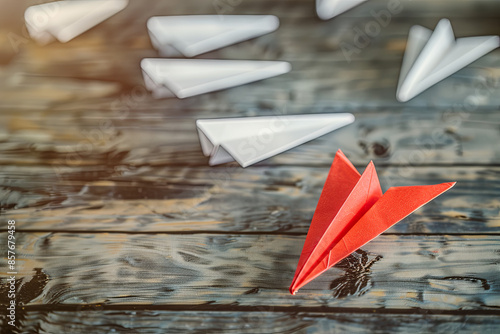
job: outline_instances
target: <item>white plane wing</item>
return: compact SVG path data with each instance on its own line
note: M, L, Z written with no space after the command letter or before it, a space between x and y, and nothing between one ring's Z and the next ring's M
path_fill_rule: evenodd
M270 15L188 15L184 16L165 16L151 17L147 24L151 40L154 47L160 51L160 55L165 57L178 56L182 55L187 57L191 57L223 47L253 38L275 31L279 26L279 20L276 16Z
M455 39L450 21L446 19L442 19L438 24L433 32L430 30L420 26L415 26L410 29L407 45L401 69L397 93L397 99L402 102L406 102L474 61L500 46L500 40L498 36L491 36L471 37Z
M291 68L290 63L279 61L263 61L229 60L185 59L172 59L146 58L141 61L141 65L147 89L153 92L153 96L157 98L175 96L179 98L184 98L241 85L275 76L289 72Z
M354 119L354 115L347 113L335 113L331 114L318 114L275 116L249 117L241 118L209 119L196 120L201 145L204 155L210 157L209 164L215 165L232 161L237 161L242 167L246 167L290 149L352 123Z

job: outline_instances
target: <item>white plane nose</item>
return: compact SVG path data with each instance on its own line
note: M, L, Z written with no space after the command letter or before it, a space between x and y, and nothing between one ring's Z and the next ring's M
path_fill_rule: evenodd
M58 1L32 6L26 9L25 16L26 26L31 37L40 44L44 45L56 39L61 43L65 43L71 40L124 9L128 4L128 0L102 0L98 1L90 0L75 0L73 1Z

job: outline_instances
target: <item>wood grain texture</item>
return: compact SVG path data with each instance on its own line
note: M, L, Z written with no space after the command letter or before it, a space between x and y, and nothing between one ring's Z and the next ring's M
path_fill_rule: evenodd
M300 312L294 313L274 312L271 307L252 312L218 312L210 311L196 312L184 311L180 312L159 310L135 311L108 311L100 306L90 306L77 312L57 311L50 312L42 311L27 311L21 323L25 331L43 334L64 333L106 333L121 332L134 334L187 333L197 333L212 334L216 333L241 334L303 334L326 333L332 334L343 333L431 333L471 333L478 332L488 334L497 333L500 326L500 319L495 316L467 315L401 314L384 315L341 313L337 312L327 313L308 313Z
M38 287L38 295L31 294L23 300L23 305L81 304L130 305L190 305L261 306L313 308L374 308L397 309L419 308L431 310L497 310L500 305L498 278L499 246L500 236L397 236L383 235L363 247L363 249L304 287L295 297L289 294L288 289L300 252L304 236L258 235L231 235L195 234L191 235L145 234L130 235L117 233L92 234L46 233L27 233L17 232L18 293L22 294L25 283ZM5 264L1 265L2 272L6 272ZM1 240L7 240L3 232Z
M194 168L176 167L147 167L124 171L122 175L113 170L108 174L106 170L94 170L84 167L74 168L60 181L52 168L24 168L8 169L4 168L4 176L9 175L9 184L5 184L1 192L0 202L9 218L17 220L17 228L21 230L70 231L177 232L211 231L215 232L288 233L306 234L328 171L328 167L314 168L292 167L269 167L242 169L238 167L215 169L207 167ZM497 233L500 225L499 201L497 197L500 187L498 180L500 169L495 167L377 167L382 187L434 184L458 180L458 184L453 189L394 226L387 232L408 234L419 233L459 233L480 234Z
M356 40L359 29L364 30L372 22L377 22L375 13L387 10L389 0L373 0L348 12L334 20L323 22L314 17L314 3L310 1L273 1L273 5L265 6L265 1L225 0L197 2L149 0L146 7L139 1L132 1L129 7L114 17L67 44L53 43L48 46L38 46L25 37L20 27L3 28L1 35L19 37L14 44L17 53L11 58L8 69L0 72L2 85L0 109L42 109L67 108L90 109L100 103L99 109L106 110L125 94L126 108L135 111L155 108L184 110L201 109L208 111L230 110L233 116L236 110L260 109L263 104L291 104L307 110L322 109L378 109L382 107L394 107L447 108L457 104L456 96L473 98L476 107L497 107L499 103L498 90L500 78L498 50L487 55L440 84L404 105L395 100L395 89L408 31L412 25L419 24L432 28L440 17L446 16L452 20L458 36L497 34L499 5L496 1L452 1L401 1L402 11L391 16L390 22L358 48ZM151 15L184 14L218 14L214 4L219 2L225 4L236 3L228 14L251 14L262 13L263 5L266 13L279 15L282 27L274 33L199 56L201 58L240 59L278 59L290 61L293 67L292 72L283 76L233 89L180 101L174 99L157 101L150 98L129 104L130 98L143 83L138 61L145 57L157 57L157 52L152 49L146 29L146 21ZM346 57L341 44L348 44L357 50ZM32 96L29 100L21 98L28 90ZM425 15L430 9L434 16Z
M408 29L411 25L404 23L396 31L406 31L401 36L383 35L374 40L381 45L362 49L347 58L339 46L342 42L354 45L355 30L348 30L349 36L343 35L318 58L319 45L307 46L298 50L287 50L278 41L280 37L274 35L230 47L225 54L208 54L203 58L226 59L285 60L291 63L292 71L287 74L255 83L210 94L206 94L181 101L174 99L155 100L145 93L138 93L144 84L139 65L141 58L158 57L145 40L140 50L130 50L123 46L112 47L104 45L105 40L97 42L103 50L89 53L82 53L89 45L60 45L49 48L27 44L6 72L0 74L2 81L2 109L50 110L55 109L90 109L98 103L103 110L113 109L120 111L126 109L134 112L153 109L190 111L201 109L207 111L235 110L247 111L251 109L260 110L264 105L282 108L286 104L304 110L327 109L334 110L377 110L381 108L448 108L473 103L473 108L497 107L499 103L498 90L500 86L499 56L500 50L493 51L405 104L399 102L394 98ZM21 99L23 91L28 91L34 96L30 99ZM480 35L489 34L483 29L476 32ZM267 52L268 44L275 48ZM124 61L122 56L124 52L128 55ZM141 96L136 101L133 96Z
M131 114L125 119L102 116L94 112L75 112L71 113L33 116L29 113L22 115L5 113L0 118L4 126L0 133L4 140L0 144L0 164L19 166L53 166L63 171L72 166L90 166L89 171L98 166L121 166L126 169L153 166L207 166L207 159L201 151L194 118L172 117L160 111L143 114ZM495 144L500 141L500 116L498 112L476 110L472 112L454 111L387 110L371 113L354 113L357 118L355 123L257 164L261 166L291 165L296 166L329 166L337 150L341 148L356 165L363 166L373 159L376 164L409 166L467 164L496 165L500 162L500 146ZM258 151L265 143L256 136L255 142L247 146ZM257 113L261 115L280 115L272 111ZM206 113L201 118L211 118L217 115Z
M346 55L343 45L354 45L358 33L377 21L376 16L398 0L371 0L329 21L320 21L314 13L314 0L132 0L125 10L68 43L38 46L27 37L21 18L26 7L46 0L0 1L0 221L16 219L18 253L17 330L9 331L3 314L6 306L5 261L0 261L0 333L414 333L497 333L500 329L499 255L500 195L500 115L500 50L493 51L404 105L395 100L396 85L409 27L417 23L432 29L441 17L449 18L458 37L499 34L499 0L401 0L401 12L391 15L390 22L354 53ZM181 14L275 14L282 24L277 32L199 56L198 58L284 60L292 63L293 70L288 74L244 86L182 100L172 99L155 100L145 91L138 61L145 57L157 57L145 29L149 16ZM374 159L383 187L459 181L452 190L420 209L300 291L296 297L287 292L327 171L339 147L361 172L369 161ZM194 123L197 118L298 114L353 111L357 119L354 124L246 169L231 164L210 168L201 153ZM0 223L0 250L5 250L6 226Z

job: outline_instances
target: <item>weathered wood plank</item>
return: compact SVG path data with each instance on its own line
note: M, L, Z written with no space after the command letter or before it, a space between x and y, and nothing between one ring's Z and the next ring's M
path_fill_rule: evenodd
M17 232L16 237L18 284L18 300L25 305L74 304L86 304L103 303L107 305L149 304L160 305L219 305L300 307L313 308L375 308L398 309L420 308L431 310L498 310L500 299L498 278L499 248L500 236L398 236L382 235L302 289L296 296L291 296L287 289L296 266L304 236L230 235L196 234L192 235L146 234L129 235L112 233L106 234L26 233ZM1 303L5 304L6 294L1 294ZM6 234L2 232L0 240L6 240ZM22 286L38 287L35 291ZM1 272L7 271L3 262Z
M380 314L322 313L295 313L273 312L272 306L253 312L228 312L200 311L196 312L184 311L180 312L156 310L144 311L108 311L98 306L90 306L78 312L54 311L29 311L25 313L18 329L31 333L47 334L60 333L96 333L124 332L133 334L194 333L277 334L295 333L299 334L372 333L399 333L403 334L414 333L497 333L500 328L500 320L498 316L475 315L442 315Z
M261 0L248 1L244 0L198 1L168 0L148 0L148 5L144 7L144 2L139 0L130 0L129 6L116 17L111 20L106 21L101 25L112 25L118 22L128 20L132 23L154 15L217 14L267 14L271 14L289 18L297 17L302 18L312 18L317 19L314 9L314 4L307 0L275 0L271 1ZM442 0L438 2L430 0L400 0L401 6L406 17L428 17L430 12L437 16L480 18L492 16L497 14L493 9L500 8L496 0ZM0 0L1 5L8 3L8 11L3 11L0 17L4 23L13 26L20 20L25 9L29 6L48 2L52 0L19 0L14 3L4 0ZM368 3L356 7L345 13L340 17L357 17L370 16L372 10L387 8L390 0L373 0ZM393 1L396 6L397 1Z
M155 100L148 95L126 107L133 110L148 110L159 106L163 109L189 110L202 108L209 110L236 108L247 110L257 108L264 103L287 103L309 108L329 108L340 109L394 107L404 106L394 99L401 61L404 50L406 35L384 35L374 40L373 44L350 55L343 52L339 45L344 42L352 45L356 30L344 26L331 28L337 35L329 37L334 41L325 38L330 35L330 30L325 31L324 38L308 38L299 34L311 34L321 27L320 23L314 23L301 30L296 23L289 38L274 35L241 44L204 56L206 58L237 59L279 59L291 61L293 70L285 75L236 88L179 101L175 99ZM116 106L117 95L122 94L127 103L143 85L143 80L139 67L140 58L157 56L144 39L142 49L114 48L102 39L100 50L85 44L79 46L59 45L41 48L28 43L6 73L0 74L3 80L0 109L51 109L55 106L61 107L86 109L90 104L84 100L101 97L104 111ZM404 105L408 107L435 107L444 108L459 104L467 97L473 98L476 107L496 108L500 103L500 98L497 93L500 85L499 57L500 49L487 55ZM407 31L409 27L407 20L396 31ZM296 38L306 41L314 41L314 45L297 43ZM101 90L96 89L98 84L111 86ZM78 96L74 94L74 87L78 87ZM66 94L57 94L60 89ZM116 91L120 84L122 91ZM29 95L29 99L19 97Z
M238 167L227 169L219 168L147 167L129 170L71 168L59 179L51 168L34 168L2 167L0 171L2 186L0 203L9 219L16 219L18 229L44 231L108 231L161 232L203 231L226 232L255 232L306 233L328 172L328 167L318 168L284 167L242 169ZM498 195L500 188L499 167L377 167L382 187L433 184L458 180L458 185L444 195L428 204L390 229L391 233L459 233L480 234L497 233L500 226L500 213Z
M388 23L381 26L375 15L357 19L342 17L326 22L307 19L281 19L279 29L273 33L212 51L195 58L248 59L268 59L281 58L292 61L316 61L346 64L350 61L400 61L410 27L417 24L433 29L442 16L429 17L413 20L402 17L398 14L391 16ZM129 21L122 17L119 28L102 25L65 44L54 42L47 46L39 46L27 38L22 37L22 43L12 45L19 53L15 63L24 65L28 71L38 70L40 74L56 72L63 74L65 69L84 77L99 75L99 66L103 76L116 69L127 70L125 64L138 57L158 57L158 53L152 48L146 26L147 16L139 22ZM491 17L483 17L479 20L469 18L451 18L455 33L457 37L481 35L494 35L498 28L498 15ZM103 66L118 58L118 53L124 53L130 57L124 62L109 67ZM83 66L77 69L68 65L77 62ZM374 33L369 31L376 23L379 29ZM0 33L5 36L12 32L4 29ZM57 71L55 62L65 67ZM341 49L349 43L350 48ZM77 52L86 49L86 53ZM94 65L89 59L93 57ZM68 54L64 58L61 53Z
M34 111L21 114L7 113L0 115L0 122L5 125L0 129L0 164L23 166L125 166L133 168L144 166L207 166L207 159L201 152L194 118L170 116L168 112L156 111L141 113L129 113L126 118L113 114L105 115L97 111L75 111L66 114L58 112L42 114ZM408 166L466 164L496 165L500 162L500 146L494 144L500 142L500 113L477 110L468 111L460 109L438 112L431 110L389 110L366 113L354 113L357 118L353 124L262 162L259 166L293 165L312 166L329 166L336 151L340 148L347 153L355 164L364 165L371 159L380 164ZM258 150L264 142L262 138L256 137L254 142L249 142L248 148ZM253 114L263 115L281 115L280 111L275 108ZM218 117L213 113L196 112L199 117ZM231 116L226 111L219 116ZM252 114L249 110L246 115Z
M282 27L276 33L210 53L201 57L228 59L281 59L291 61L295 70L287 75L240 88L207 95L180 102L174 99L157 101L151 99L143 100L131 109L148 110L156 106L171 109L189 110L203 105L205 109L227 109L235 106L245 110L258 108L263 102L288 102L310 108L363 108L397 107L403 105L395 100L395 89L408 29L416 23L432 27L442 15L438 15L439 10L458 13L457 7L468 8L467 13L481 12L481 19L457 18L455 24L458 35L476 35L495 34L498 30L498 3L494 1L473 2L469 1L447 1L436 5L431 1L408 1L405 11L391 18L390 24L360 47L355 47L358 31L376 20L371 12L387 8L387 1L372 1L352 11L363 13L357 20L349 13L328 22L312 19L283 19ZM147 7L134 1L127 10L68 44L55 43L44 47L37 46L19 32L4 30L1 35L15 34L21 41L15 45L17 53L9 65L9 70L1 74L0 109L44 109L63 106L86 109L90 95L95 107L95 97L108 97L102 103L112 104L119 93L129 95L144 83L138 65L141 58L158 56L151 47L144 23L150 15L164 13L175 14L175 7L181 11L190 8L189 4L174 6L169 2L157 2ZM457 96L477 95L477 89L490 91L475 98L476 105L496 109L500 102L498 91L500 79L498 49L405 105L413 107L448 107L457 103ZM420 18L417 22L404 16L407 11L412 16L421 5L436 9L435 18ZM296 2L278 1L269 6L270 10L287 6L286 14L297 4L313 6L311 2ZM244 14L246 6L262 8L263 2L243 1L239 6ZM345 42L358 50L347 56L340 46ZM102 85L112 86L101 90L95 81L103 81ZM117 92L116 85L122 85L123 91ZM78 87L78 95L74 94L74 87ZM208 1L204 4L212 7L212 2ZM198 10L204 6L195 5Z
M281 59L291 61L294 69L290 74L250 85L184 100L155 100L143 92L138 60L157 55L150 46L144 23L149 16L167 14L217 14L216 1L131 1L129 8L68 44L55 43L43 48L24 38L16 51L6 36L24 37L21 23L24 7L41 1L0 2L3 9L0 16L0 77L0 204L3 218L17 219L19 252L18 301L29 306L18 309L24 332L141 332L325 333L346 332L499 332L499 280L499 171L500 79L498 49L405 105L395 101L394 92L408 29L413 23L431 27L442 17L450 17L458 36L498 34L500 2L493 0L402 1L404 9L347 63L339 44L353 41L357 30L374 21L374 11L384 10L390 0L372 0L326 23L315 18L313 0L235 0L225 14L277 14L283 26L273 34L206 54L203 58L242 59ZM342 148L359 168L375 158L383 187L457 180L459 185L390 230L351 258L292 297L286 292L327 171L337 147ZM285 114L355 110L358 120L354 125L245 170L233 165L209 168L199 148L194 125L195 118ZM4 249L6 233L0 234L0 249ZM460 234L452 236L426 235L439 233ZM4 292L0 293L0 304L5 305Z
M287 104L306 112L317 110L357 111L376 110L383 108L434 108L439 109L454 108L491 109L496 110L500 102L498 92L500 85L499 50L488 55L443 81L404 105L396 100L395 95L400 66L400 61L378 62L373 64L368 61L362 63L338 64L332 62L292 61L293 71L287 74L255 83L181 100L173 99L154 100L143 88L143 80L138 65L141 57L133 56L129 63L122 62L126 69L114 69L110 72L103 71L101 65L108 69L110 64L117 64L118 59L108 59L109 63L94 62L95 68L90 71L85 71L86 76L80 80L68 79L69 76L79 76L73 69L81 72L80 65L73 63L59 64L53 63L61 73L66 73L67 77L61 76L59 72L46 73L40 78L24 75L4 77L1 109L6 111L20 109L36 110L59 109L61 113L72 109L85 110L96 106L106 112L122 112L126 110L132 113L157 109L179 115L189 111L215 111L240 110L244 112L262 109L262 107L282 108ZM31 95L31 99L19 99L26 95ZM120 83L108 83L113 78ZM58 95L58 89L62 89L63 94ZM118 89L119 84L123 85L123 90ZM77 87L79 95L74 94ZM40 86L40 79L45 83ZM239 115L233 112L233 116Z
M125 15L137 18L133 13L140 10L147 17L154 15L211 14L271 14L287 18L312 18L319 21L316 15L314 3L307 0L275 0L271 1L259 0L205 1L200 2L176 0L168 1L157 0L149 9L145 8L139 0L133 0ZM498 11L493 13L487 9L499 9L500 7L494 0L445 0L438 3L431 0L402 0L393 2L400 3L404 11L404 15L408 17L428 17L430 11L437 16L466 17L483 17L496 16ZM371 16L371 10L387 8L390 0L372 0L371 2L355 8L343 14L344 17L362 17Z

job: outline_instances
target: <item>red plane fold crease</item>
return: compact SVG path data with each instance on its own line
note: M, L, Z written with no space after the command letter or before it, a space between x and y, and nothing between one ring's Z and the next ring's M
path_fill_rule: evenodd
M361 176L342 152L338 150L328 175L309 229L290 290L293 295L302 287L327 270L338 262L370 241L419 208L454 186L454 182L423 186L391 187L383 195L373 162L371 161Z

